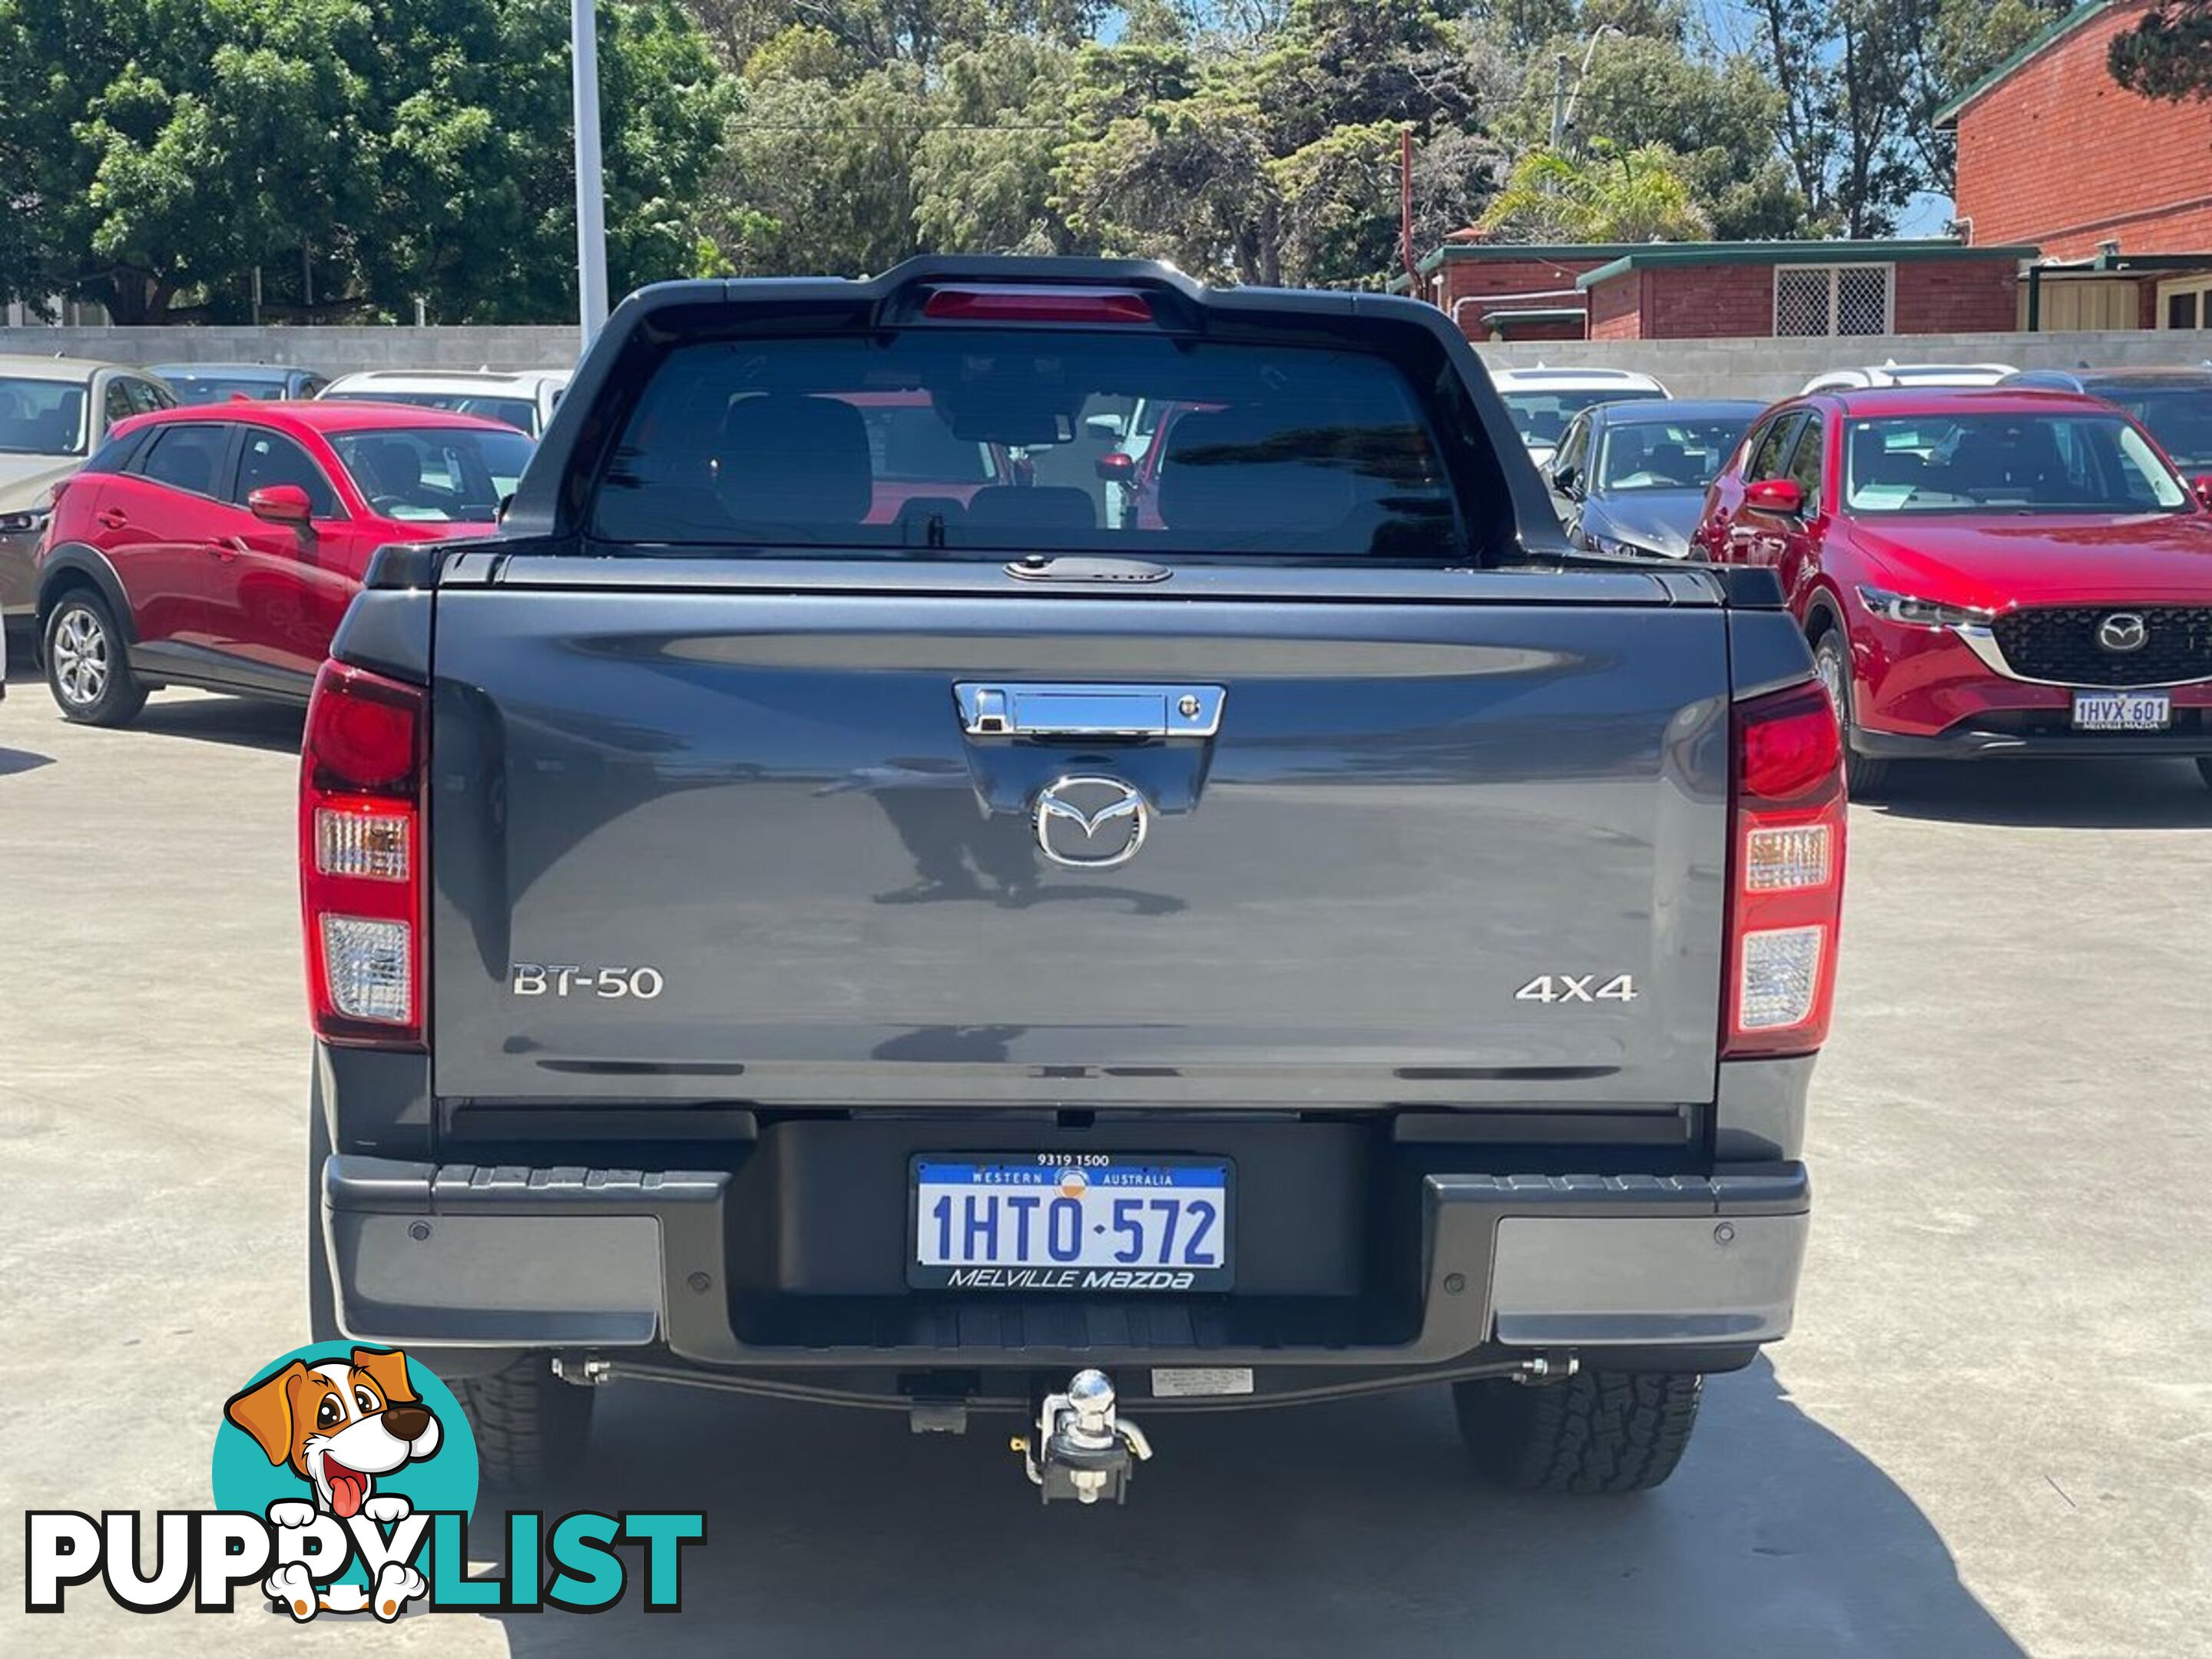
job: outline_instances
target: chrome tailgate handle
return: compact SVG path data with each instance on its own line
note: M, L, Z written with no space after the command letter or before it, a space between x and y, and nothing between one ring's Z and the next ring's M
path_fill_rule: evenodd
M1209 738L1218 732L1225 693L1220 686L1050 683L958 683L953 687L964 732L970 736Z

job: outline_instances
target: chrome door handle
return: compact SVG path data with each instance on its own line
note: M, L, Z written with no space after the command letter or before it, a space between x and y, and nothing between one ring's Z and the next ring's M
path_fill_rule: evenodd
M1218 732L1225 693L1221 686L1057 683L958 683L953 688L964 732L972 736L1045 737L1212 737Z

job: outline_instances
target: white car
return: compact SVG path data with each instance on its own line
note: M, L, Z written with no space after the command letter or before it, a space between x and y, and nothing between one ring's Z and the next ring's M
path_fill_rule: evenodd
M322 399L388 402L437 408L492 419L519 428L532 437L541 436L572 376L571 371L546 369L501 372L485 370L369 370L341 375L317 394Z
M1540 364L1532 368L1492 370L1491 379L1504 402L1514 425L1540 471L1548 463L1568 425L1581 410L1599 404L1635 399L1667 398L1670 394L1663 384L1653 376L1629 370L1596 368L1550 367Z
M1820 392L1889 387L1977 387L1994 386L2018 370L2003 363L1944 364L1936 363L1900 364L1893 360L1876 366L1837 368L1815 375L1802 388L1799 396Z

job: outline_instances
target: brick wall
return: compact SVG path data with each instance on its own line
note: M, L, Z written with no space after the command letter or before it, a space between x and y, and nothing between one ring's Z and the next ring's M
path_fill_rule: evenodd
M1893 313L1894 328L1899 334L1950 333L2008 331L2017 321L2016 270L2010 259L1912 261L1894 266Z
M1643 335L1643 302L1648 274L1631 271L1595 285L1589 291L1591 339L1632 340Z
M1642 333L1649 338L1708 338L1772 335L1774 267L1763 264L1662 267L1647 272Z
M2129 94L2112 81L2106 64L2110 40L2137 21L2142 8L2124 3L2077 27L1965 108L1958 117L1957 213L1970 221L1977 243L2028 243L2040 246L2047 258L2092 257L2100 241L2117 239L2127 253L2186 252L2212 249L2212 102L2161 103Z
M1485 311L1515 303L1516 296L1543 295L1554 296L1526 301L1532 308L1572 306L1578 302L1572 295L1556 292L1574 289L1577 276L1604 262L1601 259L1556 262L1545 259L1448 259L1441 269L1445 281L1438 294L1438 302L1459 320L1463 332L1472 340L1484 338L1480 319ZM1578 328L1562 336L1531 334L1526 337L1581 337Z

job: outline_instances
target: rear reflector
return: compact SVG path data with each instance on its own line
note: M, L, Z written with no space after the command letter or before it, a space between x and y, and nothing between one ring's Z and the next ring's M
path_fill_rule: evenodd
M1729 978L1722 1048L1723 1057L1803 1054L1816 1050L1825 1039L1832 1008L1835 948L1840 921L1845 822L1841 739L1832 706L1818 684L1809 683L1739 704L1735 711L1734 846L1728 902Z
M422 1035L424 888L420 857L428 700L422 690L345 665L327 662L316 678L303 741L301 796L301 861L311 1012L318 1036L334 1044L419 1048Z
M994 321L1080 324L1150 325L1155 320L1150 300L1135 290L1015 284L945 286L932 293L923 307L923 316L936 320Z

